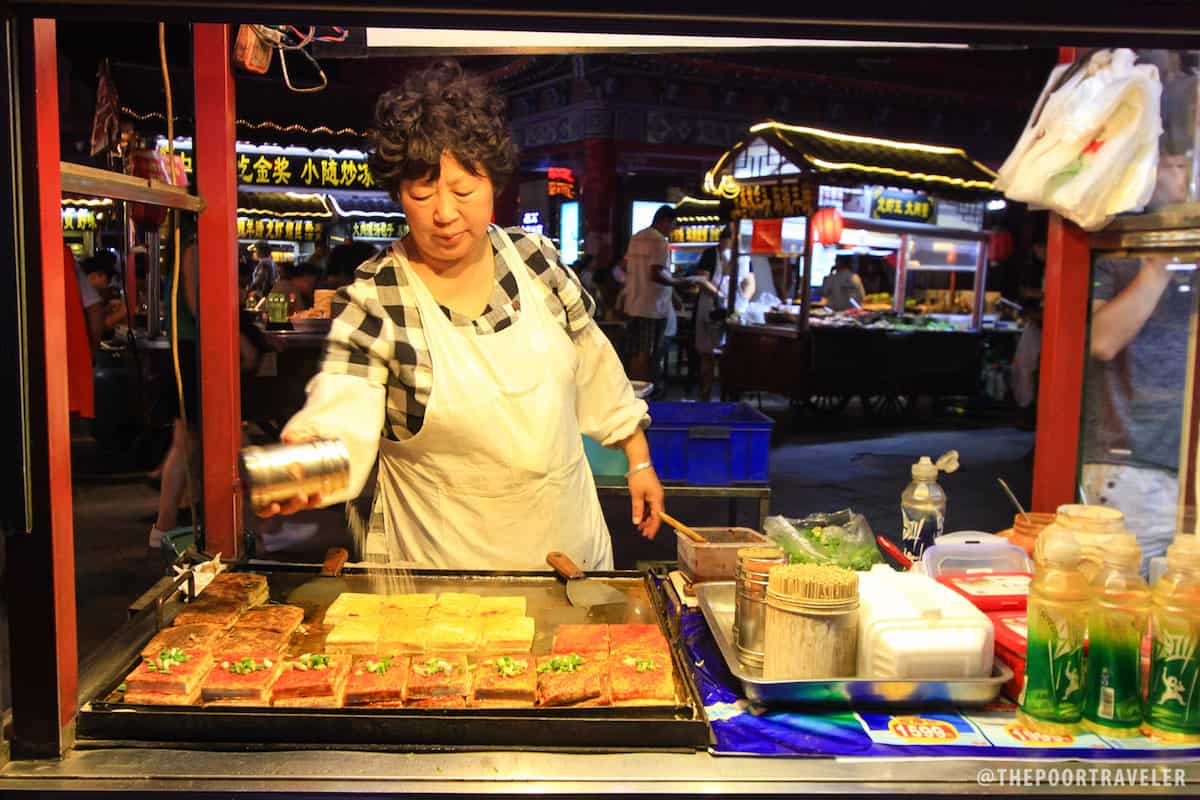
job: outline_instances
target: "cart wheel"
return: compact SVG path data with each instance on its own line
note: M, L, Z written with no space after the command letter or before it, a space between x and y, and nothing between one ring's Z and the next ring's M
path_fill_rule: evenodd
M833 415L840 414L846 407L850 399L850 395L840 394L819 394L808 397L805 401L806 406L811 410L822 415Z
M883 419L899 419L905 417L912 411L914 404L913 396L899 393L894 394L866 395L862 396L862 405L868 415Z

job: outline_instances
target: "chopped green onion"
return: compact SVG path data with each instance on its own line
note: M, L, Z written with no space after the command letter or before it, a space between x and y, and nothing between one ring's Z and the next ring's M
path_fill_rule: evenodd
M508 656L501 656L495 659L494 664L496 670L498 674L504 677L514 677L525 673L528 669L528 661L523 659L519 660Z
M580 667L586 663L586 659L574 653L564 655L554 656L546 663L538 667L538 673L555 672L572 672L577 671Z

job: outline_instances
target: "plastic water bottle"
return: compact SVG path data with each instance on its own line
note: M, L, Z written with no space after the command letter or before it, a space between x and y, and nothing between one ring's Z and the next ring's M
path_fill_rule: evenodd
M1143 712L1141 685L1141 647L1150 612L1150 590L1141 575L1141 552L1132 533L1123 533L1111 537L1104 545L1102 566L1091 581L1088 620L1088 652L1085 671L1083 723L1088 730L1110 737L1132 737L1140 735Z
M943 533L947 504L946 494L937 481L939 471L950 473L958 469L958 455L955 450L942 455L935 464L927 455L911 466L912 481L903 492L901 498L901 510L903 523L902 542L905 555L915 562L919 560L927 548Z
M1039 540L1043 559L1038 563L1028 596L1028 626L1025 681L1019 700L1018 719L1026 728L1050 735L1069 735L1077 732L1082 716L1084 669L1084 642L1089 604L1089 584L1080 569L1082 548L1068 530L1047 530Z
M1174 744L1200 744L1200 638L1200 540L1194 534L1179 534L1167 551L1166 571L1155 584L1152 593L1152 658L1145 718L1145 731L1154 738Z

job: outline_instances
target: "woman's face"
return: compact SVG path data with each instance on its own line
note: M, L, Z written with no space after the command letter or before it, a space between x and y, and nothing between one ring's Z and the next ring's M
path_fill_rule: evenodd
M493 213L494 185L482 170L480 175L471 174L450 153L444 153L441 158L439 177L435 181L427 178L401 181L399 189L400 203L406 215L412 242L416 246L423 261L433 268L450 267L476 255L486 244Z

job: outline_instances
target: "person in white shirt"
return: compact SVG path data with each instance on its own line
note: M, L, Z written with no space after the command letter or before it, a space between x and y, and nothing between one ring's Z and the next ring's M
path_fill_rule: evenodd
M672 313L672 289L688 284L690 280L674 278L670 273L668 236L676 225L677 214L673 207L664 205L657 210L651 225L633 236L626 251L624 266L627 275L624 299L624 309L629 318L628 336L629 372L633 380L656 381L655 366L660 360L668 319Z

